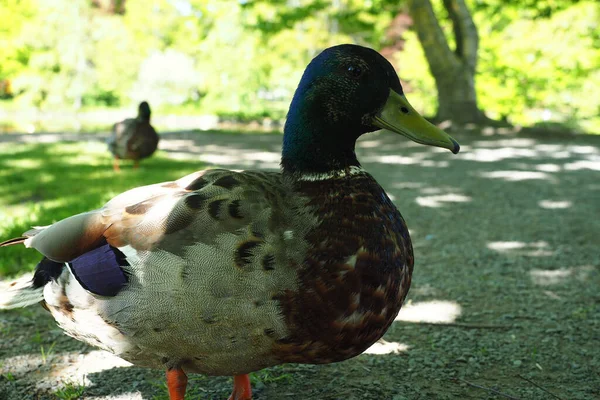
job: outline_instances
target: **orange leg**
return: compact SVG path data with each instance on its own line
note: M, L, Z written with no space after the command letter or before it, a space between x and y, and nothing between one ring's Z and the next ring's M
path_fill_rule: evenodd
M169 394L169 400L184 400L187 384L188 380L186 375L181 368L176 368L167 370L166 375L167 383Z
M134 169L138 169L139 167L139 160L135 160L134 163Z
M248 373L243 375L238 375L234 376L234 386L233 391L231 395L228 400L251 400L252 395L250 379Z
M113 168L115 172L120 172L119 161L119 157L115 155L113 163Z

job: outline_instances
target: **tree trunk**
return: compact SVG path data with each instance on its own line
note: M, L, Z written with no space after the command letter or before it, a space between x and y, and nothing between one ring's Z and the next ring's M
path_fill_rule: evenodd
M472 122L476 123L488 121L487 116L478 108L474 81L477 60L478 40L477 29L465 4L464 0L442 0L453 24L453 29L456 45L455 51L451 50L429 0L411 0L409 9L415 29L425 53L432 74L436 83L439 104L436 119L441 120L450 120L462 124Z
M478 122L484 122L487 118L482 111L478 108L474 83L474 74L466 68L454 68L456 69L446 71L443 76L439 76L435 78L438 95L438 108L436 116L436 120L451 120L459 123Z

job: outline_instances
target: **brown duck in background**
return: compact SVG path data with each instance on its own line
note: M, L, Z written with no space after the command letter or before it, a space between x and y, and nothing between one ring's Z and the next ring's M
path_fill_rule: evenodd
M384 128L423 144L444 147L457 154L459 146L451 137L422 118L408 103L392 65L376 51L355 45L340 45L325 50L308 65L292 101L284 132L281 172L203 170L174 181L136 188L115 197L102 208L68 218L47 227L38 227L0 246L22 243L44 254L32 281L21 279L8 285L0 295L0 308L13 308L42 302L68 335L109 351L138 366L166 369L170 399L183 400L187 384L186 372L234 376L233 400L251 399L249 372L287 362L320 364L340 361L359 355L382 336L394 320L408 292L413 268L413 254L409 232L401 215L378 182L360 166L355 154L355 141L362 134Z
M148 102L144 101L139 104L138 111L138 116L134 119L126 119L115 124L112 131L113 135L107 141L110 152L114 155L114 160L113 167L115 171L120 171L119 164L119 159L125 159L134 160L134 168L139 168L139 160L149 157L155 152L158 146L159 138L155 130L150 123L151 111Z

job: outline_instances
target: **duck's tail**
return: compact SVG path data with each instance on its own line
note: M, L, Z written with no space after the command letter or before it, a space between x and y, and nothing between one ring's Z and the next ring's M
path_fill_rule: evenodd
M43 287L34 287L31 273L11 281L0 282L0 309L9 309L13 308L24 307L38 303L43 300Z
M27 274L15 280L0 281L0 309L9 309L29 306L40 302L43 298L43 286L35 285L32 274ZM5 247L20 244L24 244L29 237L34 236L45 228L43 227L35 227L23 236L8 240L0 243L0 247Z

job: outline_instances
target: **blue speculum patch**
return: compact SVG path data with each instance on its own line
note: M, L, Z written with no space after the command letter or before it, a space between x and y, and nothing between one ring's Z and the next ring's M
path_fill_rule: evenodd
M85 289L96 295L107 296L115 296L124 286L129 281L121 266L127 266L128 264L123 253L109 244L105 244L80 256L68 263L72 273L81 285Z

